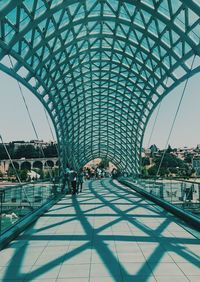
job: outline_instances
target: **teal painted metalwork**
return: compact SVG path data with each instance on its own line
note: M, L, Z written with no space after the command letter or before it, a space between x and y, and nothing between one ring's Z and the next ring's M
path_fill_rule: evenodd
M0 0L0 69L15 77L35 94L43 104L52 118L56 131L59 144L62 166L69 162L76 170L95 157L104 157L110 160L123 171L131 173L138 173L141 148L144 132L148 121L153 111L162 98L185 79L200 70L200 0L67 0L22 0L8 1ZM6 57L9 53L14 63L14 69L10 69L6 64ZM196 54L196 62L192 70L190 70L191 61Z

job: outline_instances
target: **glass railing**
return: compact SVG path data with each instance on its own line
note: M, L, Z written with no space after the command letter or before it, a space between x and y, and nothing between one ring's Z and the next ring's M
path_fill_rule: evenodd
M164 200L173 204L199 217L200 217L200 183L195 181L180 180L174 179L140 179L126 178L126 180L131 182L140 188L153 195Z
M29 183L13 186L8 186L0 187L0 235L15 224L25 216L31 213L39 208L44 204L50 200L56 197L60 192L60 184L56 182L52 182L48 181Z

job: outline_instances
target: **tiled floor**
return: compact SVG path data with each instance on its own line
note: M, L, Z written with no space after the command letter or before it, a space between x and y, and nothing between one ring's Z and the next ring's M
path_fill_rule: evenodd
M119 282L138 281L157 281L161 282L168 281L174 282L195 281L200 281L200 248L199 241L178 224L176 218L150 202L116 182L107 179L100 181L89 181L85 183L83 193L73 197L68 196L54 206L31 227L7 248L0 252L0 281L46 281L51 282L55 281L78 282L106 282L115 281Z

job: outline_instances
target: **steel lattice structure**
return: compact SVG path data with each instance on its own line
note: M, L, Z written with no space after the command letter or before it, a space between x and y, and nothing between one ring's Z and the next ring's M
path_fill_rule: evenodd
M92 159L99 157L106 157L122 170L134 173L138 172L140 155L144 132L150 116L157 105L166 94L188 77L200 71L200 0L50 0L0 0L0 69L14 77L30 89L39 99L48 111L53 121L56 130L63 166L67 161L77 169ZM14 62L13 70L6 64L6 57L9 54ZM191 60L196 56L194 68L190 70Z

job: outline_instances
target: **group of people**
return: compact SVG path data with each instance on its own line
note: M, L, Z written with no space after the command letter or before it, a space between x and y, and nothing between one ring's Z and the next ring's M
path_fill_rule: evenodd
M107 174L105 169L103 167L103 169L98 167L94 169L86 168L85 173L85 178L88 179L100 179L105 177L109 175Z
M64 191L66 184L67 184L69 192L70 193L74 195L82 192L83 188L84 173L83 170L81 170L78 172L74 171L76 170L71 170L68 168L66 168L64 175L63 187L62 190Z
M98 168L92 170L88 168L82 169L81 168L78 172L68 167L66 167L64 174L62 189L62 192L64 192L66 188L67 185L68 189L68 192L74 195L82 192L84 178L87 179L100 179L106 177L106 171L107 170ZM115 167L111 173L112 178L116 178L118 175L119 174Z

